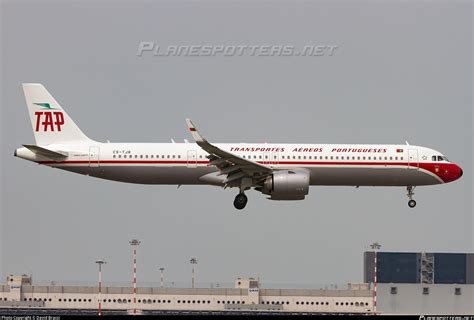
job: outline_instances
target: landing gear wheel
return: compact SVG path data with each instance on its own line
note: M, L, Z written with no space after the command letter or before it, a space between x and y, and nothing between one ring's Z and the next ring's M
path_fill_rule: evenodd
M244 209L247 203L248 199L246 195L242 193L239 193L235 198L234 203L234 207L239 210L240 210Z
M413 191L415 188L415 186L407 186L407 195L409 199L408 204L408 205L410 208L414 208L416 205L416 201L414 200L413 199L414 192Z
M416 201L414 200L409 200L408 205L410 208L414 208L416 205Z

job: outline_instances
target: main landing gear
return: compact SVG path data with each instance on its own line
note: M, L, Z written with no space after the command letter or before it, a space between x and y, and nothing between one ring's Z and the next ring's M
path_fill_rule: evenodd
M235 198L234 203L234 207L239 210L240 210L244 209L246 205L248 200L247 196L243 193L239 193Z
M408 201L408 205L410 208L414 208L416 205L416 201L412 199L412 198L414 194L413 190L416 188L413 186L407 186L407 195L410 200Z

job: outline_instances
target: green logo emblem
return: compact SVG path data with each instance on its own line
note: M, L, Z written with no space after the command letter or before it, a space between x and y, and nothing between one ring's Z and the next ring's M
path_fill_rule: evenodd
M34 104L39 106L43 109L52 110L57 108L52 108L49 103L34 103Z

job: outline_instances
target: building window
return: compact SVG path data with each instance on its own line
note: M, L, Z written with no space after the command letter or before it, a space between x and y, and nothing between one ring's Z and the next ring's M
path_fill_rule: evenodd
M455 290L455 295L461 295L462 294L461 289L460 287L456 287Z
M391 287L390 292L392 294L397 294L397 287Z
M428 295L429 293L429 287L423 287L423 290L422 291L424 295Z

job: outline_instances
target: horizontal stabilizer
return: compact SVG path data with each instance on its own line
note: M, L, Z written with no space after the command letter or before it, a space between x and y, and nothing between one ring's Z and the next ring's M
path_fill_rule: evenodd
M35 145L23 145L23 146L36 154L49 158L54 159L63 159L68 157L68 153L59 151L54 151Z

